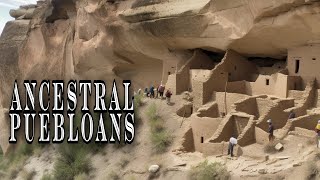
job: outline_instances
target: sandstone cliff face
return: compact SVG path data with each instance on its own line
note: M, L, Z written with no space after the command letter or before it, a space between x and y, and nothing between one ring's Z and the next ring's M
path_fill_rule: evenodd
M259 0L200 0L196 1L190 0L162 0L152 1L138 0L116 1L86 0L72 1L53 0L42 4L35 9L29 26L29 30L19 55L19 65L23 73L22 79L29 78L33 72L37 72L34 67L42 69L45 67L50 69L43 72L55 78L71 78L78 77L90 79L94 78L119 79L128 78L137 81L137 85L142 86L162 80L166 81L162 71L163 62L173 62L173 64L180 64L188 59L192 54L192 49L201 48L219 52L228 49L233 49L242 54L254 56L267 56L284 57L287 53L287 49L295 46L319 42L320 28L319 23L320 1L294 0L269 1ZM16 24L20 21L13 21L12 24ZM6 32L2 35L6 37Z
M0 96L2 108L9 108L12 88L14 80L35 79L39 81L46 79L103 79L109 82L114 79L131 79L135 88L140 88L167 81L166 63L169 68L178 68L192 56L193 49L200 48L218 52L232 49L244 55L253 56L285 57L288 49L300 45L320 42L320 2L316 0L176 0L77 0L48 0L35 6L23 7L15 11L11 11L11 15L19 20L7 23L0 40L1 82L2 86ZM1 139L0 145L5 149L6 137Z
M191 49L201 47L206 47L209 49L214 49L225 50L229 48L236 50L243 54L254 55L281 56L286 55L286 49L302 44L319 41L319 26L317 22L319 18L319 2L315 1L293 0L272 1L254 0L245 0L241 1L235 0L220 0L212 1L208 0L192 1L184 0L186 1L164 1L163 3L128 9L120 12L120 17L131 24L138 24L148 30L153 35L162 39L173 48Z

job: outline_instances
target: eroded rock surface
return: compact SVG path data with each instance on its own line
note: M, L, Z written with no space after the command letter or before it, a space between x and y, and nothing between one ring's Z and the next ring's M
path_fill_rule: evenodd
M4 109L9 107L12 87L14 80L35 79L40 81L44 79L103 79L109 82L114 79L118 80L131 79L135 89L148 87L152 84L165 83L169 72L179 69L193 55L193 49L200 48L216 52L220 52L232 49L244 55L252 56L283 57L287 55L287 49L300 45L320 42L320 2L316 0L216 0L155 0L151 1L141 0L128 0L124 1L116 0L81 0L77 1L67 0L38 1L37 6L24 6L10 12L11 16L17 19L30 19L8 22L1 36L0 43L0 60L2 64L0 72L5 78L1 78L1 105ZM1 148L4 142L8 140L4 138L0 141Z

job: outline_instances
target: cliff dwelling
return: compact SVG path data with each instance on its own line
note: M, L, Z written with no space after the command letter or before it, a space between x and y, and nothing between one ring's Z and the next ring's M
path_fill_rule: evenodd
M295 128L302 128L312 130L317 123L318 117L320 117L318 98L319 99L319 82L320 75L318 69L320 62L316 60L320 58L320 45L309 45L288 50L288 55L286 59L279 59L252 57L248 58L232 50L227 51L221 61L214 61L210 58L210 54L200 50L196 50L191 58L179 69L175 73L168 76L167 87L171 88L176 95L189 93L191 97L197 97L182 106L176 113L181 117L191 119L191 126L185 135L185 139L183 143L184 151L198 151L208 155L217 155L227 151L227 143L231 136L236 137L240 146L238 149L238 156L243 152L240 149L254 143L258 143L262 144L268 141L267 133L268 127L267 120L272 119L276 132L276 137L282 137L289 131ZM293 111L296 115L294 119L288 120L289 112Z

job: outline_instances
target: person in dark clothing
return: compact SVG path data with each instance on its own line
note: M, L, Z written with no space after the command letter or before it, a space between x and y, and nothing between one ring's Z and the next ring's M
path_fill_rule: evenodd
M148 88L145 88L144 93L145 96L148 97L149 97L149 95Z
M150 90L149 94L150 92L150 98L154 98L155 97L154 94L155 96L154 91L154 87L155 86L151 85Z
M269 135L269 142L273 141L274 140L274 136L273 133L274 129L271 119L270 119L267 121L269 125L268 131Z
M288 120L289 119L294 119L295 118L295 114L292 109L289 114Z
M156 95L155 98L158 99L159 93L159 89L160 85L154 90L156 91Z

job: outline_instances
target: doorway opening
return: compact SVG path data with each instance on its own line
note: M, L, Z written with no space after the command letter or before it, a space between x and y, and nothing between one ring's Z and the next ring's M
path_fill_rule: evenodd
M300 60L296 60L295 63L295 73L298 73L299 72L300 64Z

